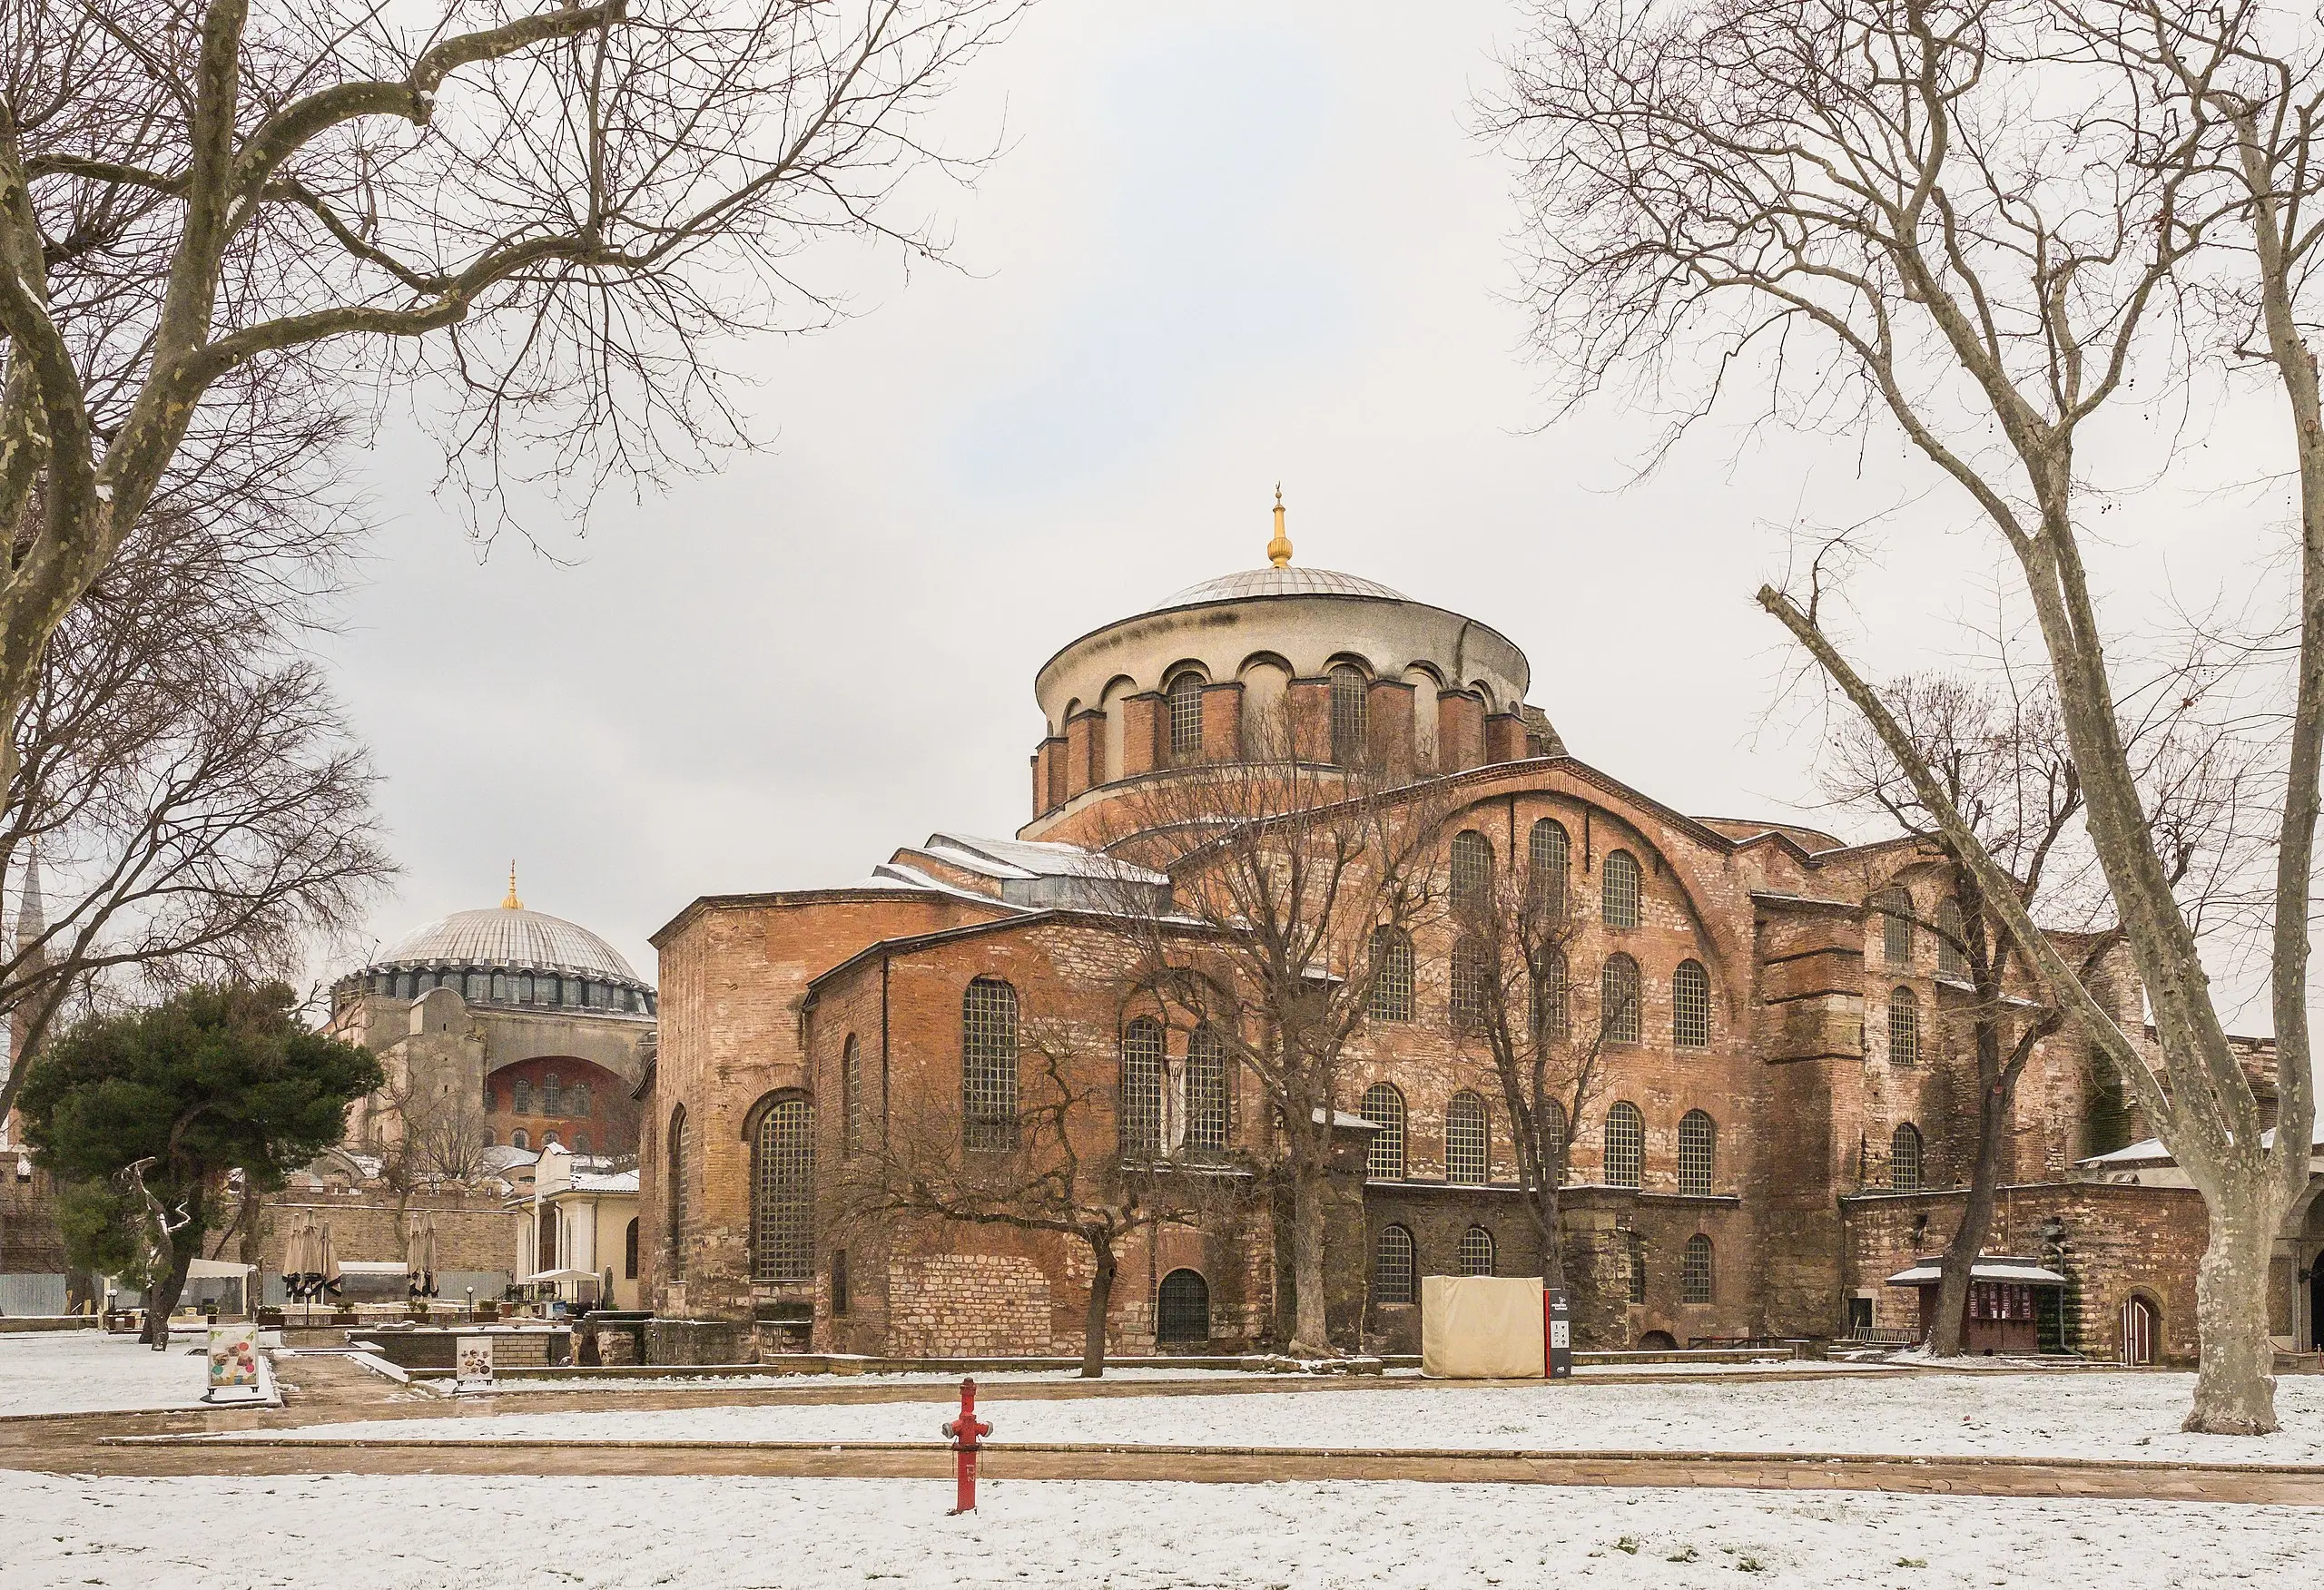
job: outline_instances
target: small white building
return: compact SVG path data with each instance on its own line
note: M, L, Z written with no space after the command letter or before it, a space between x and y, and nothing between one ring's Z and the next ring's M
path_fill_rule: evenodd
M563 1274L556 1283L558 1297L625 1310L638 1309L638 1172L634 1168L615 1173L593 1170L556 1143L540 1153L527 1193L520 1193L513 1206L530 1209L518 1229L516 1274L520 1281ZM572 1272L585 1272L597 1279L594 1287Z

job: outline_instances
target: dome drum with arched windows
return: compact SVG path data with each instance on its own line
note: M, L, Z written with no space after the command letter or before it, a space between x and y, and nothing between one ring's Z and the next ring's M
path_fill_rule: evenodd
M513 877L510 894L500 907L455 912L411 930L341 986L348 994L366 993L387 997L417 998L440 986L452 987L472 1006L521 1006L644 1016L655 1014L655 990L635 973L625 957L601 937L570 921L522 907L515 898Z

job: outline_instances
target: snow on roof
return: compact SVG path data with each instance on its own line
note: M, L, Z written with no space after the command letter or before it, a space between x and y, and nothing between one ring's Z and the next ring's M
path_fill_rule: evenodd
M639 1172L635 1168L624 1172L608 1173L577 1173L572 1176L571 1187L576 1192L635 1193L639 1191Z
M2068 1283L2066 1276L2023 1258L2000 1257L1980 1258L1973 1262L1971 1275L1974 1281L2063 1286ZM1926 1259L1887 1278L1887 1284L1894 1286L1917 1286L1936 1284L1942 1278L1941 1261Z
M2159 1138L2149 1138L2113 1151L2075 1162L2078 1168L2175 1163L2175 1158ZM2324 1115L2319 1115L2311 1130L2311 1151L2324 1148ZM2272 1148L2276 1138L2275 1129L2271 1127L2261 1133L2262 1149Z
M939 832L931 835L921 849L928 853L990 876L1024 879L1043 877L1110 879L1167 885L1168 876L1130 862L1077 846L1061 843L988 839Z
M1360 1114L1344 1111L1334 1111L1334 1126L1344 1128L1361 1128L1366 1130L1381 1130L1380 1124ZM1311 1121L1321 1124L1324 1118L1324 1110L1319 1106L1311 1110Z

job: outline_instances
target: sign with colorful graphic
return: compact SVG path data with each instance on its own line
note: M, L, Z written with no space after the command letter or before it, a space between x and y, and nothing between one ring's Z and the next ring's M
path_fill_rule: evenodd
M210 1403L263 1402L269 1399L258 1350L258 1329L253 1323L212 1326L207 1332L207 1387L202 1399Z
M494 1382L494 1338L487 1333L457 1337L455 1344L455 1389L462 1391L489 1389Z

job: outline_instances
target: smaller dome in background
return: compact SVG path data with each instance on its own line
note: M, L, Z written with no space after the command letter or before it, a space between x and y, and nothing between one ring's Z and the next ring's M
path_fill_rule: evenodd
M442 965L485 967L569 973L640 989L649 988L612 945L579 925L537 911L507 906L457 912L418 928L386 951L367 970Z
M1267 597L1313 595L1364 597L1406 603L1413 599L1377 581L1334 570L1304 566L1278 566L1239 572L1210 579L1170 595L1159 604L1164 609L1204 603Z

